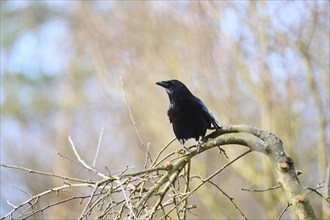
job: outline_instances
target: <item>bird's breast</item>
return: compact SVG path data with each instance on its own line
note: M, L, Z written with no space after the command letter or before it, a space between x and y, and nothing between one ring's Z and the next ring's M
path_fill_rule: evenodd
M186 101L185 102L181 102L171 105L168 111L168 115L169 119L172 124L173 128L175 134L178 139L185 139L194 138L198 139L200 136L204 136L208 127L209 127L209 123L204 114L201 107L195 103Z

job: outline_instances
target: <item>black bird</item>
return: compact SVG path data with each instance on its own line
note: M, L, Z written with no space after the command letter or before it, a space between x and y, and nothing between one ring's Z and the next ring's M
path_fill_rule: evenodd
M166 81L160 81L155 83L158 85L164 87L169 97L170 103L169 108L167 112L169 119L172 124L174 133L176 137L179 141L186 152L189 153L188 149L184 145L185 141L190 138L194 138L198 142L197 146L197 150L199 150L200 142L199 142L205 135L207 129L216 129L221 127L220 125L213 116L208 110L206 106L200 99L193 95L185 85L181 82L177 80L170 80Z

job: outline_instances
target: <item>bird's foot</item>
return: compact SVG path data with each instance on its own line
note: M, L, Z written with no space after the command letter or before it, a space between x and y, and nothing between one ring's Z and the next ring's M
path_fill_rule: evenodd
M184 142L185 144L185 140L183 139L178 139L181 145L181 146L183 149L185 155L190 154L190 153L189 149L185 147Z
M202 137L200 137L198 141L197 139L196 148L197 148L197 152L200 152L200 150L202 146L202 141L201 143Z
M181 145L185 155L190 154L190 150L186 147L185 148L184 144L181 143Z
M187 155L191 153L189 149L184 146L183 145L183 149L186 156Z
M199 143L196 144L197 150L197 152L200 152L200 148L203 146Z

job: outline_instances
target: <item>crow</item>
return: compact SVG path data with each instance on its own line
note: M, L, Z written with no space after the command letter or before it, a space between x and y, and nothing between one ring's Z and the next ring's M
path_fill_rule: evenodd
M189 90L183 83L178 80L161 81L155 83L164 88L168 94L170 103L167 113L169 120L172 125L174 133L176 137L181 144L186 153L189 153L189 150L183 145L187 139L194 138L197 142L197 150L199 151L200 144L200 140L205 136L207 129L217 129L221 127L220 125L213 116L208 110L205 104L198 98L192 94Z

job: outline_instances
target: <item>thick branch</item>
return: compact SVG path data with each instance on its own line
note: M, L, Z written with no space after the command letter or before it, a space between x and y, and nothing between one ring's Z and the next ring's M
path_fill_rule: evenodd
M286 193L289 201L293 206L295 212L299 219L316 219L316 217L312 207L308 200L301 184L297 176L294 166L293 160L285 154L281 140L271 133L248 125L231 125L229 126L222 127L222 129L214 132L217 135L221 135L226 134L233 132L242 132L251 134L263 140L263 144L259 144L254 146L250 146L251 150L252 150L264 153L266 156L270 158L273 166L278 175L278 181L282 186ZM214 145L220 144L221 136L210 141L206 145L210 147ZM247 140L242 138L237 144L245 143L250 145L251 143L246 142ZM215 134L211 134L208 138L214 136Z

